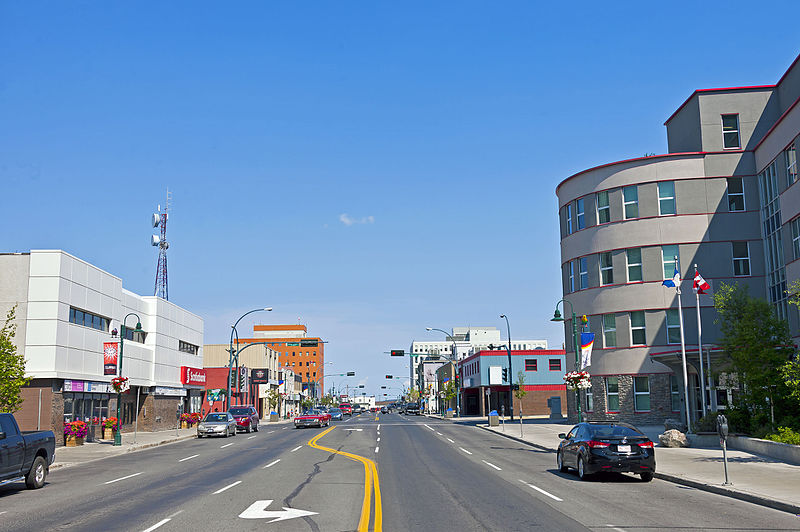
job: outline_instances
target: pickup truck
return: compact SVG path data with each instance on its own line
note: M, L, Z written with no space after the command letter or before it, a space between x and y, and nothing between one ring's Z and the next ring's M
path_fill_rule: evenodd
M6 413L0 413L0 484L24 480L28 489L37 489L43 486L50 467L55 457L55 437L53 431L43 431L21 432L12 414Z

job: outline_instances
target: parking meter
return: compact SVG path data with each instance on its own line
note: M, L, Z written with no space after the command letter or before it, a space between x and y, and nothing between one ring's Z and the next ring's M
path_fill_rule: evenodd
M176 411L176 421L179 421L183 412L183 405L182 403L178 403Z
M727 440L728 435L729 431L727 419L724 415L720 414L717 418L717 430L721 441Z

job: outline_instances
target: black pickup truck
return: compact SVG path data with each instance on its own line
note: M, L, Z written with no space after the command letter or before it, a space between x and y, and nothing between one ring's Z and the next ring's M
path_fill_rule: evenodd
M0 484L18 481L24 479L28 488L37 489L43 487L50 465L54 462L55 452L55 437L52 431L21 432L12 414L6 413L0 413Z

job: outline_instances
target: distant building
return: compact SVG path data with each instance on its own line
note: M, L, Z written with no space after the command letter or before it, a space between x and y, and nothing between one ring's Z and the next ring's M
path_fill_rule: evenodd
M240 351L239 358L239 377L236 379L236 366L232 372L233 386L231 390L232 404L254 405L262 418L266 418L271 410L268 401L268 395L270 391L278 388L279 356L278 352L264 345L252 345ZM229 344L208 344L203 346L204 356L203 362L210 381L206 384L207 395L204 406L208 407L219 401L220 390L224 396L227 392L227 385L229 357ZM221 381L216 376L225 374ZM211 374L215 376L212 380Z

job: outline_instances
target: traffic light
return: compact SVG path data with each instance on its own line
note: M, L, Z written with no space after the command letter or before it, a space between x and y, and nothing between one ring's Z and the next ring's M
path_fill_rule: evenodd
M508 382L508 368L503 368L502 371L502 375L503 381Z
M349 377L355 376L355 372L347 372L346 376Z
M360 385L357 387L361 388L365 388L365 385Z
M454 381L456 388L460 388L460 377L457 373L454 377Z
M387 379L391 379L394 377L391 375L385 375L385 378Z
M391 350L390 353L391 356L404 356L404 350Z

